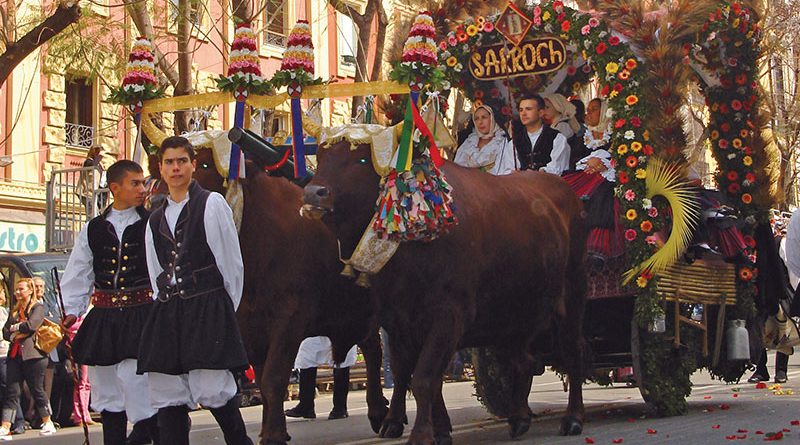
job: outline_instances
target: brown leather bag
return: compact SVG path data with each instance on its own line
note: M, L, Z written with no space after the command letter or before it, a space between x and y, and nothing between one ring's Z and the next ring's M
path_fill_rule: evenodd
M42 324L36 331L34 341L34 346L43 353L48 354L60 343L64 335L60 325L45 318Z

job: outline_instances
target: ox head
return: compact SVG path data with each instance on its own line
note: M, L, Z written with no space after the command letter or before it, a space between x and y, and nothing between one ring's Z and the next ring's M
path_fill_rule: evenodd
M345 229L362 233L374 213L375 203L378 195L380 178L373 168L371 148L367 143L352 147L349 141L343 140L318 151L317 159L318 164L314 179L305 187L304 198L304 205L301 212L306 218L321 219L331 227L339 238L344 241L349 237Z

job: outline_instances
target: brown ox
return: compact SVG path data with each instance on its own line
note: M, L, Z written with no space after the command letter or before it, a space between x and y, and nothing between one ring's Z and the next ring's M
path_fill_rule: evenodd
M498 346L504 365L514 370L513 398L509 421L513 438L528 430L532 414L527 402L535 366L530 351L535 350L537 336L553 331L554 353L570 381L568 411L561 423L561 434L578 434L582 431L583 412L582 389L585 344L581 333L585 298L585 230L580 204L572 190L557 177L544 173L526 172L499 178L447 162L442 169L452 187L458 224L448 235L429 243L405 242L379 274L371 278L373 297L380 300L379 323L388 331L393 373L397 387L411 386L417 403L417 415L408 444L451 443L451 426L441 392L441 377L454 351L464 346ZM380 178L371 167L370 147L364 144L352 149L349 141L343 141L319 152L317 174L305 189L304 215L321 218L337 234L345 257L352 252L374 212ZM403 408L402 391L395 391L385 425L400 424Z
M301 341L308 336L327 335L332 341L335 361L343 361L349 349L358 342L367 363L368 382L367 391L368 417L376 433L387 410L380 383L381 365L381 348L377 336L376 311L371 305L368 293L341 276L336 239L324 224L299 217L299 210L302 204L302 189L283 178L269 176L248 161L245 179L241 181L244 199L240 237L240 242L245 269L243 296L236 315L250 362L254 364L263 400L261 444L284 444L290 440L282 407L290 373ZM223 179L216 170L211 150L200 148L197 152L197 168L193 178L204 188L224 194Z

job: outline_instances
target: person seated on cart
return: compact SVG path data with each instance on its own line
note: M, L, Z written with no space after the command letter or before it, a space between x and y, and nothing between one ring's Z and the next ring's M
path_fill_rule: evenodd
M501 129L496 120L494 112L491 107L482 104L476 106L472 114L472 121L473 127L472 131L463 143L458 148L454 161L458 165L469 168L477 168L494 175L506 175L515 170L515 159L513 142L510 141L505 131Z

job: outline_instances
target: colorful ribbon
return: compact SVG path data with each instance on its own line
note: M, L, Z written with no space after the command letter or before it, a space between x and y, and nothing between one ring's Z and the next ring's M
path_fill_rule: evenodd
M231 151L230 158L228 179L234 180L245 177L244 164L244 155L238 144L231 143ZM244 98L237 97L237 101L235 107L234 126L242 128L244 127L244 119L245 103Z
M300 99L300 88L298 85L296 94L292 94L290 102L291 106L292 132L292 148L294 159L294 172L295 178L301 178L306 176L307 172L305 160L305 148L302 121L303 116Z

